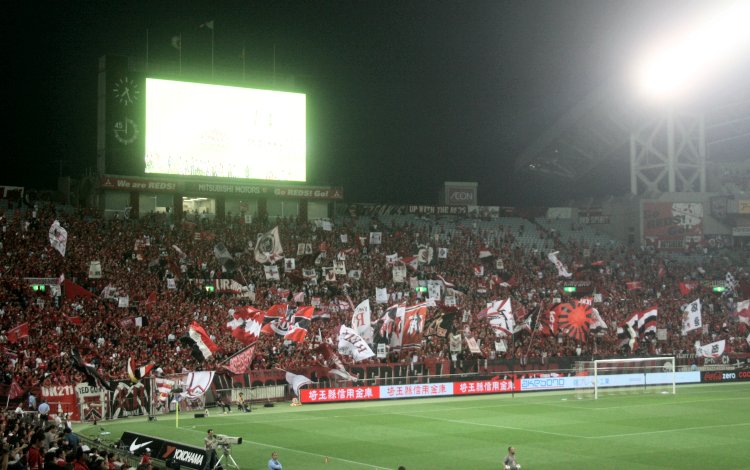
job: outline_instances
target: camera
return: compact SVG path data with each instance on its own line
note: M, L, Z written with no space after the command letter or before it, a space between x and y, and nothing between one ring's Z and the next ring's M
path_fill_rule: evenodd
M221 434L216 435L216 439L219 445L225 445L242 444L243 438L241 437L237 437L229 436Z

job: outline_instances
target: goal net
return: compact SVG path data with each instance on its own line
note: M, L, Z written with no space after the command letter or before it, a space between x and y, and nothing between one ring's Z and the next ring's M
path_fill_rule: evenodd
M579 375L583 376L579 382L582 386L576 389L577 394L593 392L594 400L605 394L660 393L676 394L675 357L647 357L645 358L607 359L579 363L577 367Z

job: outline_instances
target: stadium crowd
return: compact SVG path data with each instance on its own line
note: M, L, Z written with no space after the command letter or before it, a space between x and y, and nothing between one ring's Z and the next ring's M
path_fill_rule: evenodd
M336 339L340 324L351 324L352 306L369 297L376 322L388 304L406 301L412 305L424 297L406 283L393 283L393 265L385 256L396 253L406 262L424 244L435 249L428 263L410 263L407 277L438 280L454 285L456 305L437 304L429 309L427 324L439 315L452 312L452 332L470 332L480 344L482 357L504 359L553 356L677 353L695 353L694 343L727 339L727 352L748 352L745 327L732 316L738 295L721 294L696 283L686 296L680 291L679 282L724 279L728 272L737 280L737 290L748 289L748 274L718 253L707 253L698 261L673 262L651 251L616 244L590 246L578 240L563 242L555 231L537 227L538 237L551 241L576 281L588 283L602 299L594 305L609 328L582 341L559 334L519 334L507 338L507 349L496 351L496 335L479 313L489 301L510 298L517 322L539 305L542 320L556 301L569 299L556 268L544 252L526 249L513 243L518 233L503 225L501 217L494 229L476 229L470 220L451 219L450 224L436 217L433 224L414 224L406 217L400 222L384 223L374 217L364 224L354 216L339 217L331 226L282 218L272 222L260 215L247 225L242 214L211 220L207 218L173 223L170 214L154 214L135 219L105 219L89 209L64 212L47 205L0 215L0 347L3 352L2 373L6 385L13 381L28 391L40 385L77 384L83 376L71 366L70 351L74 348L106 378L125 378L127 361L132 357L137 365L153 362L161 374L217 368L221 361L243 347L226 330L230 310L247 304L263 310L305 293L303 305L319 300L306 343L322 338ZM260 335L251 368L295 370L320 360L315 349L287 342L279 335ZM645 341L635 350L623 348L615 328L629 313L658 305L658 327L667 329L666 341ZM283 262L279 263L280 280L267 280L262 265L254 260L252 245L257 236L278 225L284 256L296 258L296 267L285 272ZM202 325L222 351L206 363L198 363L179 339L194 320ZM451 358L447 336L425 336L420 349L392 352L385 359L371 358L372 362L434 357ZM255 301L233 293L208 292L190 280L229 278L254 287ZM682 305L701 297L706 328L681 335ZM58 278L62 275L83 289L34 290L27 278ZM55 219L68 231L65 256L51 246L48 231ZM337 259L345 260L346 270L362 272L358 279L342 274L327 282L321 271ZM237 268L226 273L213 249L220 240L229 249ZM376 304L375 289L386 287L391 296L387 304ZM102 278L89 278L91 261L101 262ZM315 269L318 280L313 286L301 274L303 269ZM9 334L16 326L30 324L28 335ZM372 230L382 232L381 244L369 244ZM312 253L296 254L300 243L310 243ZM448 248L445 257L438 256L438 248ZM628 288L632 281L640 281L640 288ZM461 357L471 355L464 345Z
M4 470L31 470L54 469L93 470L125 470L137 468L141 470L151 470L151 465L132 466L127 459L110 450L93 448L81 442L80 438L72 430L73 424L60 414L55 416L54 420L43 419L43 415L27 411L20 406L14 410L0 414L0 433L4 437L0 451L0 467Z

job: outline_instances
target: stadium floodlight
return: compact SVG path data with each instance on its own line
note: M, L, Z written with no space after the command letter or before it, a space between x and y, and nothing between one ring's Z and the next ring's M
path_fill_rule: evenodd
M684 98L698 86L704 83L712 76L720 73L735 61L747 56L750 46L750 28L746 25L750 14L750 2L743 0L707 2L711 11L703 11L698 18L678 30L655 42L648 52L637 63L635 70L636 82L640 93L649 99L661 102L673 103Z

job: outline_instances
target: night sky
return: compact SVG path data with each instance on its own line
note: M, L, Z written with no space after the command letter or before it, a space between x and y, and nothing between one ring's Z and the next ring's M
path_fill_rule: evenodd
M686 8L687 2L666 1L542 0L504 1L241 1L21 2L20 11L9 15L10 26L4 33L13 88L6 88L12 125L1 184L52 187L62 164L63 174L75 176L95 167L97 66L100 55L125 55L145 62L147 29L150 63L176 64L178 55L169 40L178 33L183 33L183 69L202 72L210 82L210 32L198 25L214 20L216 81L224 71L234 76L242 73L241 51L244 47L247 75L272 76L275 61L277 76L295 76L295 90L308 94L308 183L342 185L349 202L436 203L443 181L478 181L480 204L489 205L559 204L556 198L627 191L627 175L570 189L513 177L513 163L516 157L575 103L608 78L623 73L648 37Z

